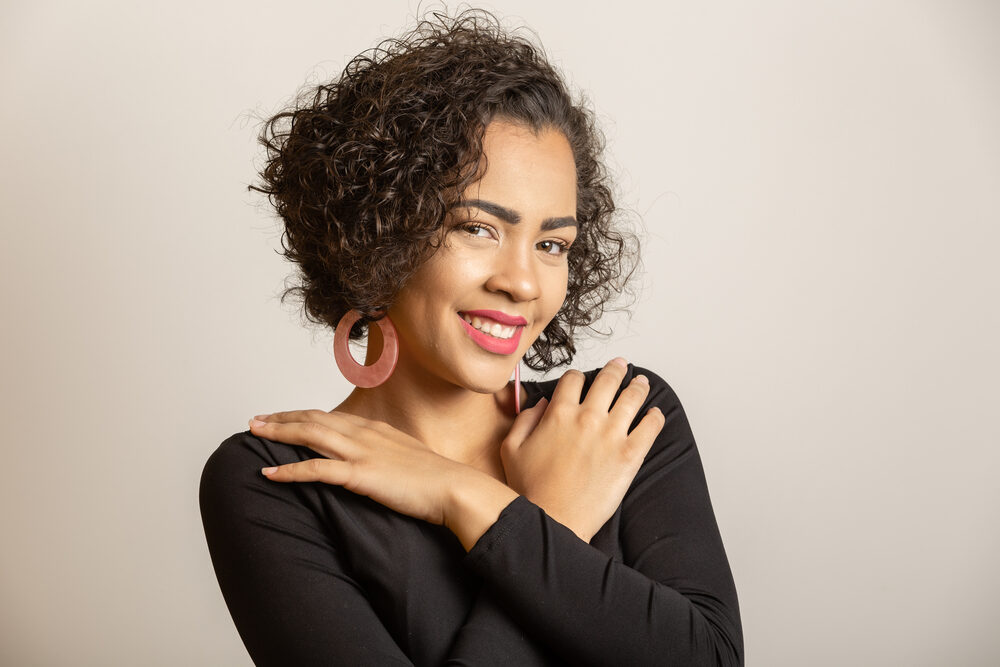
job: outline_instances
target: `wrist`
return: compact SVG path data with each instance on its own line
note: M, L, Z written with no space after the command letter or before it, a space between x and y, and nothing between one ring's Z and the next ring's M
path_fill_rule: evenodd
M592 525L593 521L587 521L585 516L578 516L574 513L558 512L549 509L544 501L540 500L536 500L530 495L525 495L529 500L540 507L552 520L570 530L580 539L585 542L589 543L598 530Z
M449 487L446 497L444 523L459 539L466 551L470 551L478 540L497 520L502 510L518 497L518 493L500 481L475 469L472 474L466 475Z

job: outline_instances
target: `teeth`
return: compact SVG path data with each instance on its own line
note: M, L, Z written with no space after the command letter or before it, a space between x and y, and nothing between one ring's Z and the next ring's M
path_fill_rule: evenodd
M502 339L507 339L511 338L516 330L516 326L504 326L494 321L478 317L471 317L466 314L461 314L464 320L476 329L495 337Z

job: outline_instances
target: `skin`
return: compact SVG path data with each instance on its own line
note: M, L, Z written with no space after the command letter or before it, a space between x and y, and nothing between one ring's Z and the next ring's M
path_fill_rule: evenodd
M645 378L634 379L612 403L626 372L625 359L618 358L601 369L582 403L583 373L571 369L561 377L551 398L514 416L513 385L509 380L514 367L562 305L567 289L568 265L559 245L571 245L578 231L574 223L543 231L543 219L572 219L576 210L576 172L569 143L559 131L545 128L538 135L518 124L497 118L487 127L482 147L489 165L481 179L464 191L462 200L490 201L520 214L520 223L511 224L481 207L455 207L442 226L442 245L409 280L388 312L400 340L399 361L391 377L379 387L355 390L332 411L311 410L259 415L249 423L253 433L273 440L309 447L326 457L262 470L273 482L316 481L344 486L402 513L451 528L468 551L504 508L521 493L587 542L613 514L665 420L655 407L630 434L628 429L649 392ZM527 319L516 353L503 356L483 349L465 333L458 311L492 309ZM367 364L374 362L381 350L378 327L370 327Z
M442 246L423 264L402 289L388 312L399 339L399 361L389 380L376 388L355 390L335 410L391 423L447 457L471 464L502 479L497 445L510 428L514 420L513 385L509 381L515 366L564 303L568 278L568 261L557 244L571 244L578 234L575 225L541 232L539 221L551 217L576 217L576 173L570 144L559 131L547 130L537 137L521 125L498 121L488 125L482 144L489 166L482 178L463 192L462 201L477 199L496 203L521 214L522 223L511 225L479 208L453 208L444 222ZM503 356L482 349L466 333L457 312L490 308L527 319L516 354ZM366 363L373 363L382 350L379 332L369 347Z

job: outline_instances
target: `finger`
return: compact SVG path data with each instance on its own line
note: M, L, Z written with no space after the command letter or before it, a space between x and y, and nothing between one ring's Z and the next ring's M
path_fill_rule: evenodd
M288 423L274 422L262 422L250 420L249 425L252 433L268 439L293 445L305 446L329 458L338 458L343 459L351 457L358 453L359 447L355 442L343 434L318 422L292 422Z
M582 403L589 409L599 411L602 415L607 414L627 372L627 361L621 357L617 357L607 363L596 375Z
M385 422L370 419L348 412L334 408L333 410L327 411L303 411L307 413L321 412L321 414L311 416L324 423L332 424L335 426L338 424L342 425L350 424L356 427L374 429L380 426L386 426Z
M626 452L629 456L646 457L653 443L665 424L665 417L658 407L649 409L638 425L631 432L626 440Z
M316 409L300 410L277 412L268 415L264 415L266 423L304 423L315 422L337 431L346 436L356 436L358 428L371 425L370 420L340 412L332 412ZM254 418L259 419L260 416Z
M618 428L625 430L633 421L649 395L650 387L648 378L643 375L637 375L627 384L618 397L609 414L609 418Z
M257 419L268 422L277 423L304 422L311 421L324 422L325 418L334 413L318 409L307 409L305 410L281 411L261 416L254 417Z
M317 458L268 468L262 468L261 472L270 480L282 482L320 482L336 485L345 485L350 479L350 464L343 461Z
M517 449L534 429L540 421L548 404L548 398L542 397L535 405L530 408L521 411L515 419L513 425L502 443L503 447L509 451Z
M335 419L340 419L347 423L353 424L358 427L365 427L370 428L374 426L377 422L360 416L345 412L332 410L326 414L334 416Z
M581 393L585 378L584 374L580 370L572 369L564 373L558 381L552 395L550 402L554 407L563 405L578 406L580 402Z

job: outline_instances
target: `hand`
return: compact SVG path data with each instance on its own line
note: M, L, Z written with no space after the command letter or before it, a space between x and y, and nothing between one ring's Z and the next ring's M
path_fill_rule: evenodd
M456 479L474 469L435 453L418 440L386 423L340 412L326 412L319 409L276 413L266 416L264 423L249 422L254 435L289 444L305 446L326 457L288 464L264 471L269 480L284 482L320 482L341 486L355 493L366 496L398 512L436 524L445 524L446 492Z
M650 409L631 433L627 431L649 392L648 380L640 376L632 380L609 411L613 399L624 377L627 366L611 361L596 376L584 401L579 402L585 375L577 370L569 370L559 380L549 404L544 400L519 414L501 446L501 458L509 486L545 510L552 518L573 530L580 538L588 542L615 512L665 421L658 408Z

